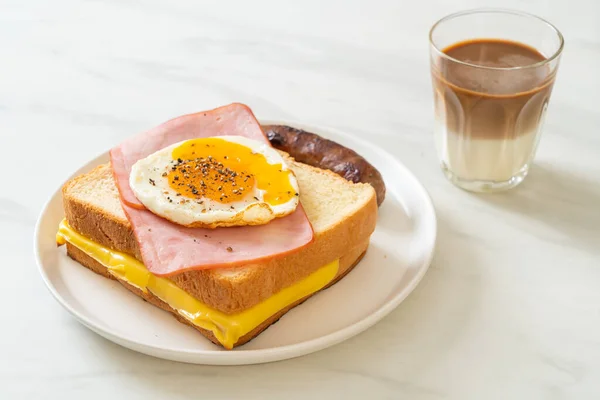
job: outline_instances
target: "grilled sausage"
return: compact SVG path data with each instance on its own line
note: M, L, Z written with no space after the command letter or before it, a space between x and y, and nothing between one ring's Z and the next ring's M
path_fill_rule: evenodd
M283 125L263 125L262 127L273 147L288 153L297 161L323 169L328 169L350 181L368 183L375 189L378 206L384 201L386 189L383 179L379 171L353 150L347 148L337 143L310 132Z

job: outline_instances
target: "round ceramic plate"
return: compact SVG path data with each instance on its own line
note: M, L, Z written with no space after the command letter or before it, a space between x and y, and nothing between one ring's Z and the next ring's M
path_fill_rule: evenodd
M287 124L319 134L358 151L382 173L387 187L387 196L379 211L377 227L366 255L356 268L336 285L312 297L301 305L293 309L251 342L228 352L213 344L193 329L176 321L171 315L142 301L115 281L106 279L81 266L66 255L64 247L57 248L55 238L58 225L64 215L60 188L54 193L41 213L35 231L35 250L40 272L52 295L74 316L87 327L115 343L142 353L171 360L202 364L244 364L261 363L297 357L331 346L362 332L383 318L401 303L416 286L424 275L431 261L436 237L436 219L431 200L423 187L408 169L391 155L368 143L338 131L292 123ZM108 160L107 152L80 168L72 176L77 176ZM369 296L354 296L356 292L369 293ZM281 122L263 121L272 124Z

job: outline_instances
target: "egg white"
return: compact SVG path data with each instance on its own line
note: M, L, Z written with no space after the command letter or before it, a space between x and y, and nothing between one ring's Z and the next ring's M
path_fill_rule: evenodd
M221 203L206 197L192 199L178 193L170 187L167 176L161 176L171 171L173 150L186 142L182 141L162 149L138 161L133 165L130 173L129 182L131 188L138 200L150 211L170 221L184 226L212 228L219 227L265 224L275 218L290 214L297 208L299 196L294 196L288 201L282 204L272 205L264 201L265 191L258 189L255 185L241 200L228 203ZM274 149L267 144L240 136L221 136L220 139L239 144L263 155L269 164L281 164L281 169L285 171L290 170L282 156ZM299 189L297 181L292 170L288 175L291 185L297 193Z

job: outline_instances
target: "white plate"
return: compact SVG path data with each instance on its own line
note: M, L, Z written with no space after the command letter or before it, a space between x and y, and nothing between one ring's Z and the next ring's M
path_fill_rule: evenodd
M199 364L230 365L261 363L291 358L314 352L341 342L367 329L383 318L402 302L421 280L431 262L436 236L436 219L431 200L423 187L408 169L388 153L368 143L338 131L313 127L295 123L286 124L314 132L357 150L382 173L387 187L386 199L379 211L378 223L366 256L350 274L332 287L318 294L292 310L251 342L231 351L226 351L211 343L196 331L178 322L169 314L144 302L117 283L95 274L67 257L63 247L57 248L55 242L56 231L63 214L60 188L54 193L41 213L35 231L35 251L41 275L53 296L73 315L87 327L113 342L142 353L166 359ZM106 152L72 174L79 175L108 160ZM369 294L356 297L356 293Z

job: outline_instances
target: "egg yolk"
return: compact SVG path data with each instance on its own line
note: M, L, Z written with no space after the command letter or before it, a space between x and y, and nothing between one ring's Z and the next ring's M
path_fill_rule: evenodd
M270 205L276 205L285 203L298 194L293 187L290 181L290 170L282 170L282 164L269 164L263 154L254 152L251 148L219 138L202 138L187 141L174 149L172 155L171 169L167 176L169 186L179 194L186 197L194 199L208 198L225 204L246 199L251 200L259 200L254 191L255 187L263 192L263 200Z

